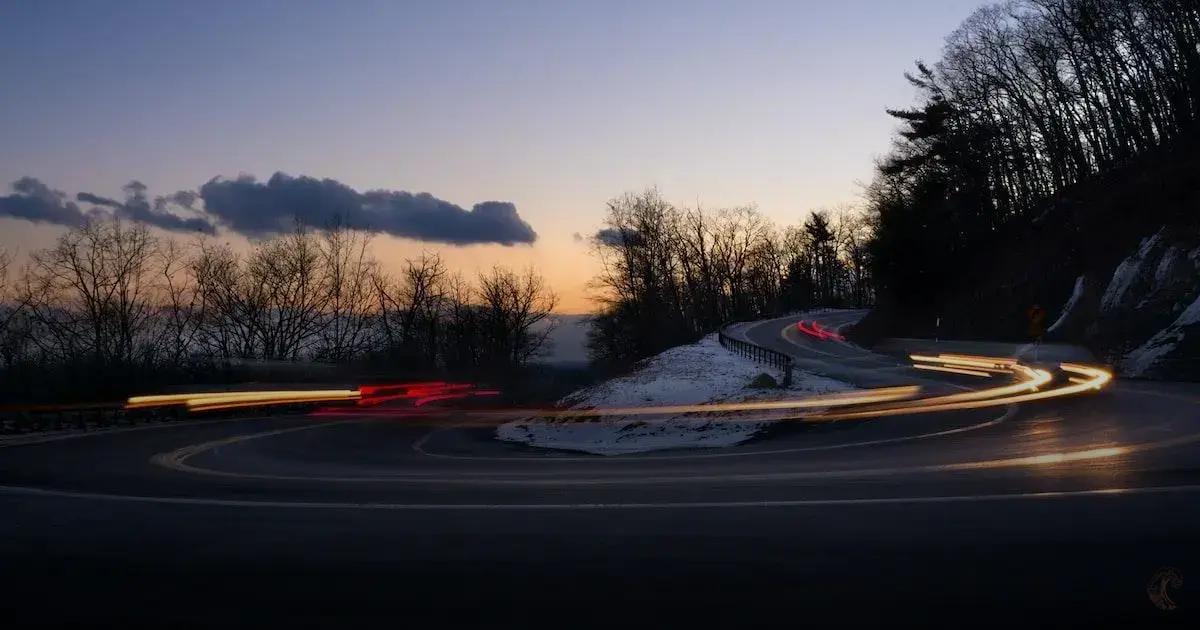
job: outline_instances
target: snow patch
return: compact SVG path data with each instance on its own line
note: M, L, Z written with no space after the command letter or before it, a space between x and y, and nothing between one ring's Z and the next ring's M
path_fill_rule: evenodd
M1085 282L1085 275L1080 275L1076 279L1072 293L1062 310L1061 314L1053 324L1047 329L1047 333L1054 333L1064 327L1070 316L1078 306L1084 292Z
M1136 252L1121 262L1115 270L1101 301L1102 311L1107 312L1119 309L1128 304L1132 299L1131 295L1146 278L1145 266L1149 260L1165 239L1165 228L1142 240Z
M573 393L560 401L560 405L576 409L671 405L779 399L854 389L846 383L796 370L789 389L751 390L746 387L754 377L764 372L778 376L774 370L737 355L720 346L716 334L711 334L696 343L672 348L646 360L634 372ZM697 415L608 417L603 419L520 420L507 423L497 428L497 439L541 447L582 451L597 454L612 455L675 448L697 448L731 446L743 442L774 422L770 419L728 420L714 414Z
M1200 323L1200 295L1188 308L1184 310L1173 324L1173 326L1180 327Z
M1158 290L1168 286L1172 281L1176 275L1176 270L1183 264L1187 262L1185 254L1179 247L1172 245L1164 253L1155 271L1153 278L1153 289Z
M1185 336L1184 328L1200 323L1200 295L1196 300L1182 312L1178 318L1170 325L1157 333L1143 344L1127 354L1122 362L1122 371L1125 375L1135 377L1146 376L1161 361L1172 353Z

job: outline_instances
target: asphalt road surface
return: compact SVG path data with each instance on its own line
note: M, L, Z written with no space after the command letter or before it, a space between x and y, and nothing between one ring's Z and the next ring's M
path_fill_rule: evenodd
M1102 393L1005 407L822 424L785 423L762 438L736 448L606 457L550 452L495 442L487 429L390 417L287 417L166 425L0 447L0 568L4 578L3 617L24 624L144 622L217 626L310 625L575 626L596 624L749 625L869 624L1135 626L1195 626L1200 602L1200 386L1118 382ZM935 378L846 343L815 340L790 331L794 318L742 327L738 334L792 354L801 367L869 386L915 383L948 390L979 386L967 377ZM1111 446L1135 446L1118 456L1056 462L1052 455ZM817 317L829 329L852 320L857 313L830 313Z

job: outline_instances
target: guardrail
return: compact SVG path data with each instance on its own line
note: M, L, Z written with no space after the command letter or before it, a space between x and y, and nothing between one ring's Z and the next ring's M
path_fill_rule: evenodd
M4 436L43 431L86 430L93 428L99 429L138 424L149 420L162 421L174 419L164 414L131 413L119 402L108 403L9 405L0 405L0 436Z
M137 409L128 407L124 402L107 402L105 403L9 405L0 405L0 439L38 432L87 431L172 422L198 418L215 419L238 416L238 410L220 411L207 411L201 416L191 415L183 405ZM269 408L276 411L304 407L296 404L280 404Z
M725 333L726 327L739 322L727 322L718 329L718 339L720 344L728 350L757 362L766 364L780 369L783 373L782 387L789 387L792 383L794 363L791 357L781 352L730 336Z

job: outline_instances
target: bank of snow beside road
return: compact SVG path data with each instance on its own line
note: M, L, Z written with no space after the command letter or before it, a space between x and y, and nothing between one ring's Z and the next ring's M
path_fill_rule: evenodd
M643 361L634 372L573 393L559 402L574 409L672 405L781 399L853 389L843 382L798 371L794 372L792 388L784 389L751 389L747 387L756 376L765 372L779 377L776 371L734 354L720 346L715 333L694 344L676 347ZM524 420L507 423L497 429L497 439L542 447L610 455L678 448L698 448L728 446L745 441L770 424L771 420L733 420L713 414L702 416L684 414L665 418L654 416L607 417L602 419Z

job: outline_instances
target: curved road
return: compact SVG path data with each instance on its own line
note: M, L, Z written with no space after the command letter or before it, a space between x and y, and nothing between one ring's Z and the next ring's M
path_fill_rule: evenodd
M774 619L872 624L907 619L974 625L1012 621L1190 625L1200 604L1200 388L1193 385L1119 382L1095 395L1008 407L816 425L783 424L763 438L736 448L604 458L542 451L493 441L487 428L457 426L463 413L438 423L395 417L291 417L166 425L44 441L26 440L0 448L0 552L11 613L31 622L146 620L259 626L267 620L331 623L353 620L558 626L647 620L737 623ZM736 334L792 354L800 367L867 386L919 383L933 391L979 387L968 377L937 378L849 344L804 337L789 318L743 326ZM1168 566L1184 575L1183 586L1167 589L1178 609L1161 611L1146 593L1155 573ZM1133 448L1117 455L1073 461L1068 454L1116 446ZM853 321L862 313L832 312L815 316L828 329Z

